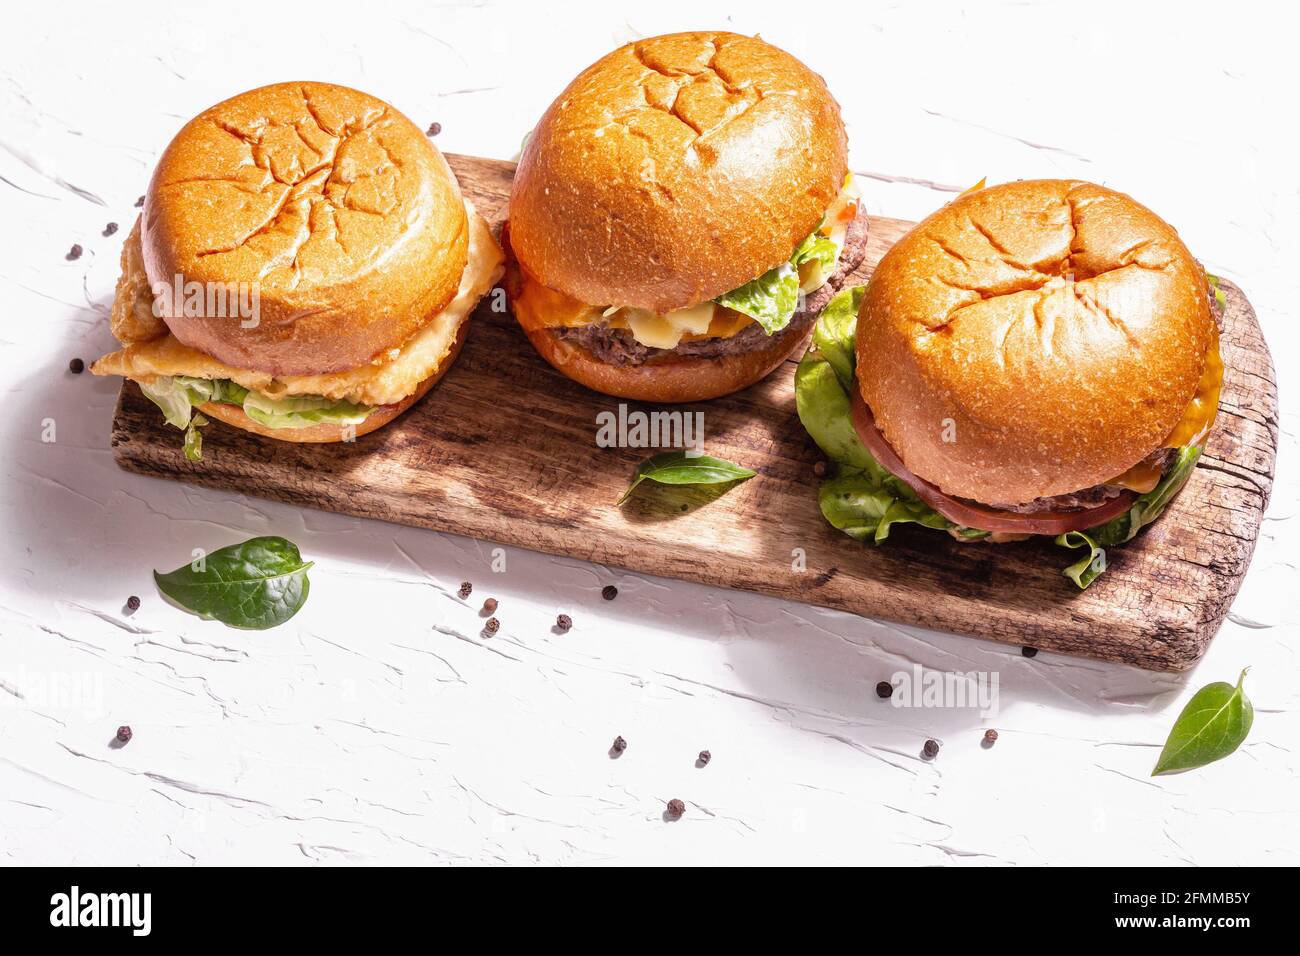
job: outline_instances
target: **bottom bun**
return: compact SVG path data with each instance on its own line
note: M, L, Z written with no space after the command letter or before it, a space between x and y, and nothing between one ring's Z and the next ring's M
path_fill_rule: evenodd
M813 330L811 323L804 335L784 336L762 349L714 358L685 358L623 366L602 362L585 349L565 343L545 328L523 329L540 355L561 373L591 389L612 396L648 402L678 403L708 400L741 390L761 380L804 346Z
M204 415L228 425L266 437L284 441L302 443L327 443L344 441L346 427L335 424L321 424L300 428L270 428L251 419L240 406L222 403L206 403L198 407ZM465 342L469 321L461 322L457 338L437 370L419 384L414 392L398 403L378 407L362 422L356 425L350 437L356 438L369 433L389 423L411 407L431 389L453 365Z

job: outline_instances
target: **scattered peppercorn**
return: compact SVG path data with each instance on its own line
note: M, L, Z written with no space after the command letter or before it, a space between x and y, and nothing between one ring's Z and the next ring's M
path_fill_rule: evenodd
M127 600L126 605L129 610L134 612L139 609L141 602L140 598L134 595L130 595Z
M621 754L627 749L627 742L621 735L615 737L610 749L613 754Z
M442 128L440 122L432 122L426 131L426 135L431 137L439 134Z
M818 477L823 477L826 473L826 463L820 460L815 463L813 468L814 474Z
M69 363L69 371L75 374L81 374L85 368L85 364L82 358L73 358Z
M667 814L670 819L679 819L685 812L686 808L684 803L681 799L674 798L668 802L666 810Z
M83 247L79 244L73 244L65 257L69 261L74 261L80 258L83 252Z
M104 228L102 235L106 237L109 237L115 234L118 230L118 224L115 222L108 222Z
M495 613L498 606L498 601L494 598L488 597L483 604L483 611L489 615Z
M606 585L602 590L602 596L605 600L610 601L614 600L618 594L618 590L616 586L612 585Z
M876 692L879 698L884 699L889 699L892 695L893 689L892 684L887 681L880 681L876 686Z
M117 741L123 744L127 743L132 739L133 733L129 725L122 725L117 729L116 736Z
M696 766L701 768L708 765L711 759L711 753L707 750L702 750L698 755L696 763Z
M492 617L487 620L485 626L485 630L489 635L494 634L499 630L500 624L497 618Z
M566 614L560 614L557 618L555 626L562 632L566 632L571 629L573 623L571 617Z
M926 759L933 759L939 753L940 747L939 743L933 739L927 739L924 744L923 749L923 754Z
M459 596L463 599L467 597L471 594L473 587L471 583L467 581L461 583L459 590Z
M998 740L998 732L993 729L988 729L985 733L983 739L984 746L988 747L993 745Z
M1027 658L1032 658L1036 656L1038 652L1038 648L1026 646L1022 648L1022 655Z
M134 204L135 208L142 208L145 202L145 195L140 195Z

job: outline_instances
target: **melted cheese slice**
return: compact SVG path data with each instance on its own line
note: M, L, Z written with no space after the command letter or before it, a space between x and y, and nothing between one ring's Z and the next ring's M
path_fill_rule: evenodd
M1202 443L1216 419L1223 374L1223 366L1219 349L1219 335L1215 328L1206 358L1205 367L1196 393L1187 407L1183 418L1167 436L1162 446L1175 448ZM1140 462L1128 471L1109 482L1140 493L1153 491L1162 477L1161 468Z
M541 284L521 270L511 307L519 323L527 329L578 327L602 323L616 329L628 329L639 342L650 347L672 349L682 342L705 338L724 338L737 334L754 321L749 316L710 302L664 314L658 314L639 309L612 307L604 309L586 304L559 291Z
M240 385L273 398L300 395L316 395L373 406L395 404L413 393L419 385L437 371L455 343L459 329L480 300L502 277L504 256L485 222L466 201L469 224L468 260L456 296L444 310L431 318L400 347L385 352L359 368L318 375L273 376L265 372L236 368L181 343L160 323L161 335L141 341L136 338L151 328L142 315L132 323L129 318L141 312L136 301L124 301L143 285L148 288L138 253L124 253L123 264L126 272L118 287L114 310L114 330L127 346L98 360L91 368L96 375L119 375L147 383L161 376L185 376L207 379L230 379ZM138 235L133 232L131 239L138 245ZM141 269L139 274L132 274L133 267Z

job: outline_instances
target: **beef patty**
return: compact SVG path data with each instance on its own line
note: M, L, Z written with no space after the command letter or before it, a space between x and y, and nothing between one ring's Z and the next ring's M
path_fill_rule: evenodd
M825 284L804 298L802 305L785 328L769 336L757 322L751 322L735 335L720 338L711 337L682 342L672 350L647 346L637 341L629 329L616 329L603 322L584 326L551 328L549 332L568 345L583 348L599 361L616 366L639 366L648 362L667 361L677 358L717 358L763 349L775 343L803 337L830 300L865 257L868 233L868 217L859 205L858 213L848 227L836 269Z

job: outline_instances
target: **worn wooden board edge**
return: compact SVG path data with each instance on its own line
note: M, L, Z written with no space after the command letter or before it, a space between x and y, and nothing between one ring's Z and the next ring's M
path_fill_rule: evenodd
M595 535L579 545L532 532L513 534L499 524L408 515L395 519L392 501L381 493L355 488L343 503L320 491L259 481L255 470L225 469L219 464L198 471L186 465L172 437L160 431L151 407L132 386L124 387L114 419L113 450L120 465L128 470L281 500L289 503L432 528L659 575L748 590L905 623L1012 643L1023 643L1160 670L1182 670L1197 661L1222 622L1249 563L1270 490L1277 443L1276 387L1270 359L1249 302L1235 285L1223 283L1230 307L1224 358L1236 374L1226 386L1220 414L1241 417L1241 429L1218 428L1192 482L1213 481L1251 516L1229 531L1220 548L1190 557L1204 586L1203 593L1190 594L1176 618L1142 626L1140 608L1123 620L1099 630L1096 608L1068 603L1082 596L1064 595L1052 612L1068 611L1048 629L1044 628L1044 608L1018 605L998 579L997 562L969 551L957 562L987 583L983 590L962 587L933 594L934 604L925 615L897 613L881 586L835 564L797 588L759 563L720 580L697 555L610 550ZM498 179L510 164L450 156L462 181L501 191ZM897 559L923 561L938 547L930 534L919 544L905 533L888 544ZM828 548L862 548L822 523ZM878 233L896 234L910 224L874 218ZM770 391L793 372L793 361L762 385L754 388ZM1232 355L1254 356L1247 370ZM1150 545L1141 538L1129 546L1139 552ZM492 219L497 211L480 201L480 209ZM151 433L164 435L166 444L146 440ZM1172 513L1159 522L1173 528ZM562 521L553 530L564 533Z

